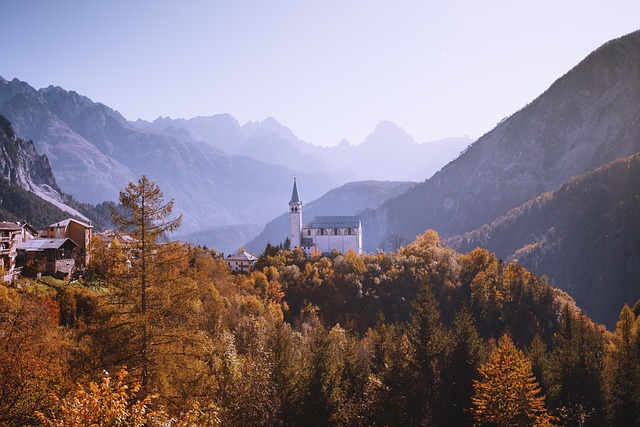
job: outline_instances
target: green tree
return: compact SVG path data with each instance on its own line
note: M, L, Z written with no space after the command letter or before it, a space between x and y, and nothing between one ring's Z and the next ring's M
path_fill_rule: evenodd
M498 342L497 346L491 354L488 361L479 368L479 379L474 381L474 389L472 414L477 425L486 426L548 426L553 425L553 420L547 412L544 402L544 397L533 373L529 362L520 350L516 348L509 336L505 334Z
M429 284L425 282L415 301L415 312L409 327L408 336L411 347L410 353L411 369L414 376L414 383L415 390L412 395L413 403L409 406L414 409L412 416L417 424L439 425L444 421L446 425L445 408L449 402L444 402L446 385L444 376L447 368L449 354L451 345L450 338L440 319L440 312L437 301Z
M575 314L569 305L565 305L562 311L560 326L553 340L553 349L550 355L545 383L550 406L556 410L562 421L567 425L602 425L604 421L603 417L602 388L601 372L603 363L604 341L603 334L594 323L583 315Z
M637 425L640 421L640 394L639 375L640 363L638 350L638 323L631 309L626 304L621 311L614 335L606 353L604 374L608 421L612 425Z

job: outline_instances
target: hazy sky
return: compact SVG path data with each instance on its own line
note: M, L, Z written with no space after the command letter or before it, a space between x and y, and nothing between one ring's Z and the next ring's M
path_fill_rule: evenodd
M640 29L640 2L611 0L461 1L397 0L247 1L77 0L0 0L1 76L9 80L17 78L39 88L54 85L80 93L119 111L129 120L152 120L162 115L180 119L228 112L242 123L274 117L304 140L318 145L334 145L344 138L360 144L381 119L393 121L421 142L459 135L478 137L493 128L497 122L526 105L592 51L609 40Z

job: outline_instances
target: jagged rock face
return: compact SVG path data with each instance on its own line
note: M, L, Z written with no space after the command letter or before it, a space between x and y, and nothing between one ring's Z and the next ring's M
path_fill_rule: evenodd
M59 192L59 190L52 173L50 165L45 155L38 155L32 141L26 141L19 138L15 133L9 121L4 117L0 115L0 169L4 178L13 183L14 183L27 190L32 190L39 187L46 186Z
M446 237L459 234L479 227L543 192L553 190L574 175L578 175L617 158L628 156L640 150L640 123L637 119L640 109L640 32L636 32L603 45L556 82L542 95L474 143L460 156L427 181L385 204L364 219L362 227L382 235L398 232L411 239L429 227Z

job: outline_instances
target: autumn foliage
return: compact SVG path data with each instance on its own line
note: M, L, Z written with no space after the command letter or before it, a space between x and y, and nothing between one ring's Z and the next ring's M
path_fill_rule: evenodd
M69 283L47 278L0 285L0 426L146 425L179 426L334 426L566 425L570 426L635 425L640 418L640 344L639 308L624 307L615 331L609 332L583 314L570 297L516 263L507 263L480 247L462 255L447 247L433 230L392 252L331 254L310 259L299 249L268 245L251 274L233 274L215 251L153 237L142 242L93 245L92 264L80 280ZM157 219L139 222L138 239L149 226ZM148 190L157 195L155 186L144 183Z

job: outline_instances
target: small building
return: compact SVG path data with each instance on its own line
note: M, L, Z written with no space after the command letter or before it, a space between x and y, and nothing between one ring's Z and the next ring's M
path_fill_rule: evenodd
M48 238L70 238L78 247L78 258L84 267L88 266L90 256L89 251L93 226L74 219L69 218L65 220L57 222L46 227L46 228L43 232L43 237Z
M75 258L78 252L78 246L71 238L35 238L19 244L16 247L17 252L16 261L17 266L26 267L29 263L40 264L45 273L50 274L56 277L66 279L70 277L75 267Z
M38 231L25 222L12 222L2 221L0 224L0 269L4 274L3 278L7 281L11 280L15 271L16 264L15 261L17 254L16 248L18 244L23 243L38 236Z
M235 255L230 255L224 260L233 272L247 273L250 269L257 261L258 257L246 251L242 251Z

